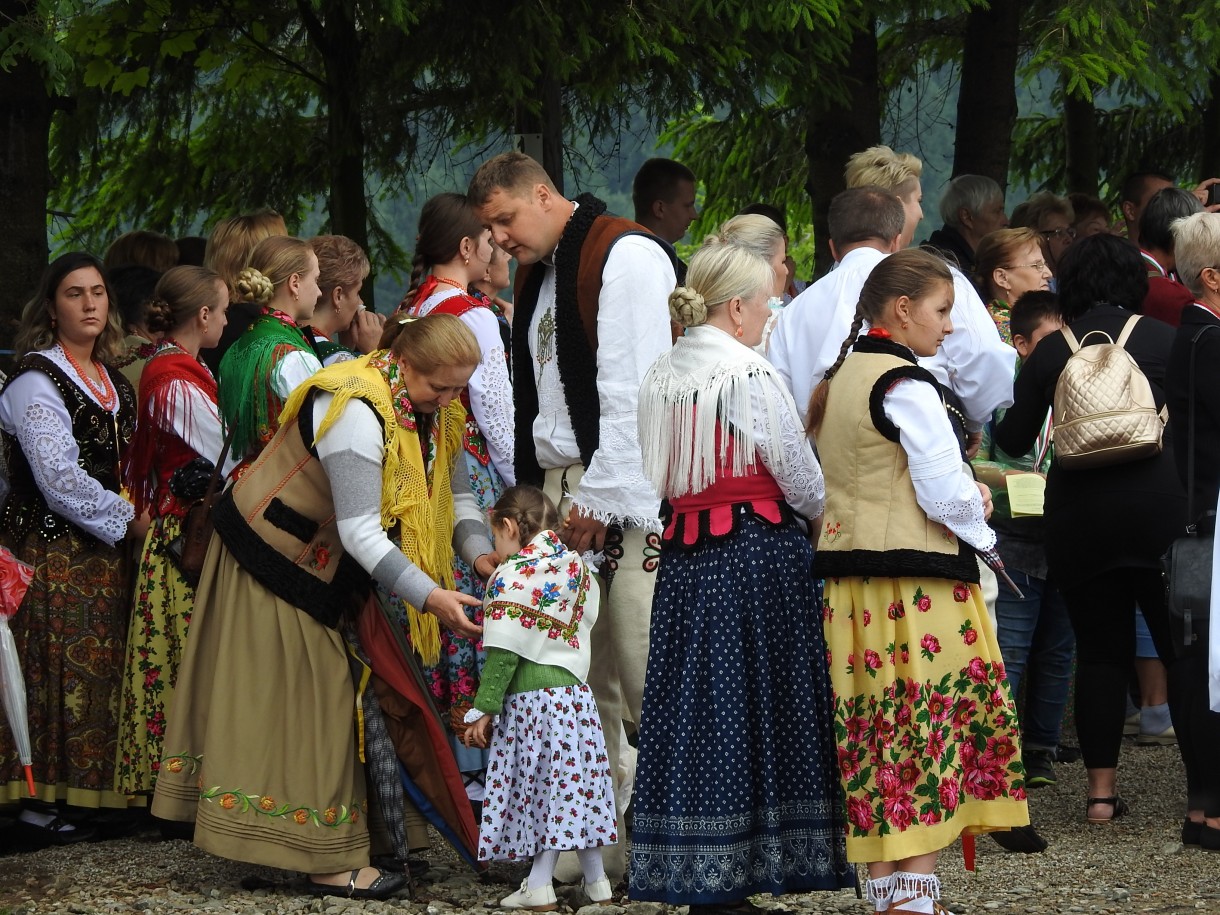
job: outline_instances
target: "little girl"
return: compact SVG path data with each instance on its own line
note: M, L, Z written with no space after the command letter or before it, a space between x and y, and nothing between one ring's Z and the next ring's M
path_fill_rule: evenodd
M533 868L519 890L500 901L507 908L547 911L557 908L552 879L560 851L575 850L583 869L585 892L595 904L610 900L612 891L597 848L618 842L610 771L598 711L586 681L590 662L589 631L597 619L598 586L579 555L566 549L557 537L558 512L542 491L529 485L508 488L490 512L497 555L506 557L486 585L483 642L488 655L474 705L465 718L464 744L481 748L491 746L479 843L479 860L514 860L533 857Z
M978 585L976 551L993 557L996 536L985 523L990 495L963 472L963 455L951 427L936 378L917 364L917 357L932 356L952 329L953 285L946 263L923 249L911 249L890 255L875 267L862 288L852 329L836 361L812 396L808 423L817 436L827 495L814 571L826 579L823 614L834 702L840 771L848 808L847 859L869 864L868 896L878 912L943 914L935 868L938 852L961 836L1029 824L1016 715L992 625ZM872 329L856 339L865 321Z

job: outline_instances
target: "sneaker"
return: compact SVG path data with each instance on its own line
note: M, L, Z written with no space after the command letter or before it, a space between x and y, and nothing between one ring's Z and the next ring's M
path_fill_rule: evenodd
M1023 757L1026 773L1025 785L1029 788L1057 785L1057 780L1054 767L1055 757L1053 751L1035 749L1031 749L1023 752Z
M1141 716L1138 709L1133 714L1129 715L1124 721L1123 736L1137 736L1140 732L1140 720Z
M500 900L500 906L509 909L525 909L533 911L553 911L557 909L557 899L553 884L549 883L541 887L529 889L528 878L523 881L517 891Z
M1140 746L1169 746L1177 743L1175 728L1171 725L1164 730L1158 733L1138 733L1136 739L1136 744Z

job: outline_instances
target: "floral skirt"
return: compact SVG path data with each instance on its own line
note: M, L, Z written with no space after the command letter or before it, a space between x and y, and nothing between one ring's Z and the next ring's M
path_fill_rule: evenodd
M631 899L677 905L731 903L753 894L835 890L856 885L844 853L842 798L837 776L830 687L819 615L818 583L812 576L813 551L795 522L775 526L744 513L734 534L687 551L668 545L662 553L653 605L636 777L630 870Z
M942 579L843 578L826 580L823 614L834 699L840 775L847 795L848 857L855 862L893 861L941 850L963 833L979 833L1029 824L1016 711L986 606L977 585Z
M27 719L32 744L33 774L37 796L44 801L62 800L81 807L126 807L129 799L114 790L119 697L130 596L126 586L126 553L74 531L49 543L35 533L12 549L17 558L35 568L33 579L19 609L10 624L21 663L27 697ZM19 800L29 795L7 722L0 726L0 802Z
M480 861L528 859L543 850L577 850L615 844L618 840L611 776L597 706L587 685L510 693L493 729L481 822L478 857Z
M164 547L180 534L182 523L179 518L171 515L155 519L149 529L137 567L134 600L128 637L119 725L118 754L116 764L118 790L127 793L151 792L155 784L161 757L166 718L184 649L195 598L195 592L165 553Z
M452 732L451 720L459 721L472 706L478 690L479 679L486 657L481 640L469 640L442 627L440 631L441 655L438 663L423 670L442 719L451 727L450 742L460 771L467 774L480 773L487 767L487 750L465 746ZM492 508L506 487L493 464L484 465L467 451L463 450L461 458L471 490L481 510L486 513ZM484 584L462 558L454 556L455 589L481 600L484 595ZM483 626L483 606L463 607L468 617L475 625Z

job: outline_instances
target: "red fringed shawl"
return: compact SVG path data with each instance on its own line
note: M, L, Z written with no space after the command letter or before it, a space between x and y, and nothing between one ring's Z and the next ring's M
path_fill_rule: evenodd
M178 436L172 432L170 384L178 380L193 385L214 403L217 399L217 383L206 365L173 344L163 346L148 362L141 375L138 398L138 421L127 464L125 481L138 515L151 508L154 517L170 514L183 515L188 507L170 493L168 483L173 472L199 455ZM182 418L188 426L192 420L189 414Z

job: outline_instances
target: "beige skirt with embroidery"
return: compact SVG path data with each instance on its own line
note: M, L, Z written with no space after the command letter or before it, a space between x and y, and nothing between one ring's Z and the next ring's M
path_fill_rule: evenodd
M271 593L248 574L214 534L204 565L186 651L168 718L161 769L154 797L153 814L167 819L196 822L195 843L204 850L226 858L309 873L330 873L367 865L369 858L366 787L355 736L355 692L342 636Z

